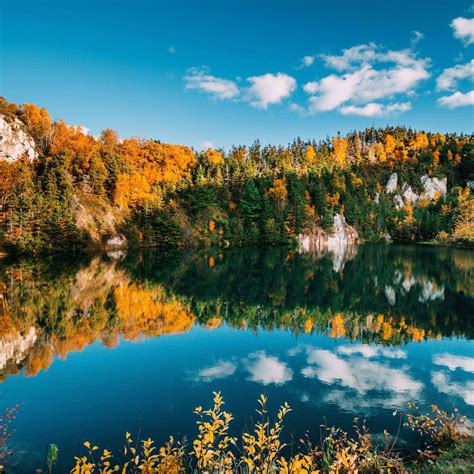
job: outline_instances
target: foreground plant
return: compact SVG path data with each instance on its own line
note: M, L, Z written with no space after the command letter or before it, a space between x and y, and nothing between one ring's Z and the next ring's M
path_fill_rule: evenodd
M0 469L8 462L8 458L14 453L13 449L11 445L11 438L14 432L11 427L12 422L15 420L17 415L19 411L20 406L18 403L15 407L6 409L2 416L0 414Z
M427 461L431 463L436 457L447 449L463 440L470 439L472 435L472 430L466 417L460 415L457 410L450 414L442 410L435 404L430 406L431 413L420 413L418 407L410 402L409 407L415 410L415 413L408 413L405 425L413 431L418 433L421 439L421 447L419 451L419 461Z
M313 446L308 437L302 439L296 453L282 439L284 418L292 410L287 403L280 407L275 421L271 421L266 408L267 400L263 394L259 398L257 411L259 418L251 430L243 433L240 441L229 434L232 415L224 409L224 402L220 393L215 391L212 408L205 410L198 406L194 412L198 417L198 434L192 445L192 449L188 454L185 445L176 442L172 438L158 450L151 439L133 442L130 433L126 433L126 440L121 461L114 461L111 452L105 450L98 456L99 448L86 441L87 455L75 458L76 464L71 473L76 474L146 473L168 473L175 474L188 472L213 473L277 473L281 474L338 473L379 473L406 472L410 469L395 448L398 437L392 438L385 431L385 443L379 446L374 442L364 421L354 420L355 437L351 437L343 430L323 425L320 446ZM443 448L455 445L460 440L471 439L465 417L460 417L456 412L451 415L432 405L432 414L422 415L409 414L405 425L419 433L441 452ZM422 462L430 458L425 444L425 449L416 460ZM434 451L428 451L435 457Z
M175 444L174 440L171 436L169 441L162 447L158 450L151 439L143 440L140 442L132 440L130 433L127 432L124 450L124 460L120 463L113 462L113 454L105 448L100 456L97 453L99 449L97 446L91 446L90 442L85 442L84 445L88 451L87 455L80 457L75 457L76 463L75 467L70 472L74 474L90 474L94 473L109 474L116 472L127 473L140 473L149 474L153 473L166 474L177 474L185 471L184 467L185 453L184 448L180 443Z
M47 455L46 462L48 469L49 474L51 474L53 470L53 468L57 462L59 450L56 444L50 444Z

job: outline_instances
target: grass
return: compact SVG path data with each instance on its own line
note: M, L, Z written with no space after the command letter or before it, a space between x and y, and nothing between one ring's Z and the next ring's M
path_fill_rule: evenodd
M461 440L441 454L433 463L421 468L421 472L426 473L463 473L470 474L474 472L474 439L473 437L463 440Z

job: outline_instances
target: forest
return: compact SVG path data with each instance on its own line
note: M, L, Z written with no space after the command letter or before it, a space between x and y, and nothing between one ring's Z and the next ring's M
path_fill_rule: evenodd
M159 139L121 138L112 129L106 129L97 138L81 127L68 125L63 120L53 121L47 110L32 104L15 105L2 98L0 102L0 115L7 121L19 121L23 130L33 138L37 155L34 159L0 160L0 248L9 253L25 254L87 251L104 247L106 241L120 234L131 248L212 247L291 244L303 233L310 233L316 228L331 230L336 213L343 215L364 241L432 241L467 246L474 243L474 202L471 191L474 181L474 142L472 136L418 131L403 127L371 128L317 141L298 138L286 146L261 145L258 140L249 146L237 145L227 151L220 149L195 150L187 146L162 143ZM401 202L386 186L392 173L397 173L398 182L418 196L417 200ZM446 179L446 193L423 194L422 177Z

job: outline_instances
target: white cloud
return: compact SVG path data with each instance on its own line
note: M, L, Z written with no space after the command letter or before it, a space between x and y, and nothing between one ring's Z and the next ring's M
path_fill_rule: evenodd
M420 81L430 76L424 66L420 64L413 68L397 67L385 70L376 70L369 66L365 66L354 72L345 74L341 76L333 75L327 76L317 83L309 83L305 85L305 91L319 94L310 98L312 111L325 111L334 109L350 100L356 103L364 104L374 100L389 98L397 94L411 92Z
M436 389L441 393L452 396L457 396L462 398L466 404L470 405L474 405L474 381L468 381L465 383L461 383L453 382L445 373L441 372L432 372L432 382Z
M77 125L73 128L75 128L75 131L81 133L85 135L89 135L90 133L90 129L87 127L83 125Z
M455 88L459 80L467 78L472 80L474 77L474 60L472 60L465 64L459 65L453 66L455 67L445 69L442 73L437 79L436 82L438 90L451 90Z
M263 351L259 351L248 356L248 358L245 362L246 368L250 374L249 379L255 382L260 383L266 386L272 384L281 385L292 380L293 374L292 370L283 362L273 356L269 356Z
M316 57L311 55L307 55L303 57L301 61L302 65L302 67L307 67L311 66L314 62L315 58Z
M394 63L400 66L414 66L423 61L417 58L412 49L396 50L384 50L378 45L373 43L354 46L343 50L341 55L321 55L327 67L334 69L340 72L359 69L362 65L372 65L378 63Z
M363 106L358 106L352 105L340 108L341 115L358 115L368 117L379 117L388 115L392 114L396 112L403 112L411 109L411 104L408 102L400 103L396 103L385 105L384 104L371 102Z
M205 141L200 144L201 150L205 150L217 148L216 147L211 141Z
M198 380L208 382L218 379L222 379L230 376L234 374L237 368L236 364L230 361L220 360L214 365L206 368L199 371L194 379Z
M474 105L474 90L469 91L471 92L466 93L462 93L458 91L453 94L448 96L444 96L438 99L438 104L446 107L451 109L463 106Z
M308 378L316 378L327 384L336 384L353 389L360 394L364 394L372 390L386 391L398 394L405 394L413 400L424 385L413 379L401 369L392 368L380 363L358 358L346 360L327 350L322 350L306 347L308 365L302 369L302 374Z
M386 105L374 103L375 100L389 99L398 94L412 94L419 83L429 77L428 67L429 63L428 59L418 59L412 50L385 51L377 45L371 43L364 45L360 45L344 50L341 55L322 55L326 65L336 70L341 74L331 74L318 81L310 82L304 85L304 90L311 95L309 108L311 112L326 111L334 110L349 102L344 111L347 115L349 113L369 116L384 115L390 113L407 110L409 106L407 102Z
M168 49L168 52L171 54L175 54L176 52L176 48L174 46L170 46Z
M265 109L270 105L279 103L286 98L290 96L292 92L296 89L296 80L292 77L283 73L272 74L268 73L260 76L252 76L247 79L252 85L247 89L246 98L253 107Z
M397 359L407 359L407 353L400 349L393 349L380 346L364 344L356 344L352 345L341 346L336 350L341 354L346 355L361 354L364 358L383 357Z
M411 37L410 43L413 47L414 46L420 42L424 37L424 34L420 32L415 30L416 31L412 31L412 39Z
M239 94L239 89L237 85L234 81L217 77L209 74L208 68L191 68L188 72L184 79L186 83L185 88L187 90L201 90L210 94L217 99L222 100L236 98Z
M447 353L433 355L433 364L440 365L448 367L452 372L458 368L459 368L467 372L474 372L474 358L470 357L456 355Z
M367 63L374 63L377 59L377 55L376 50L378 46L374 43L357 45L347 49L344 49L341 55L329 55L325 54L321 55L326 65L326 67L334 69L338 71L342 71L350 69L356 64Z
M288 105L288 109L291 111L299 113L301 115L307 115L307 111L306 108L299 104L293 102Z
M474 43L474 19L470 19L461 17L457 17L452 21L450 25L453 30L454 37L463 41L466 46Z

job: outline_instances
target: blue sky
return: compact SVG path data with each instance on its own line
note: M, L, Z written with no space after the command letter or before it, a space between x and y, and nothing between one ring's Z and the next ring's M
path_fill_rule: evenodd
M368 126L403 125L424 130L473 132L473 90L474 11L471 2L458 0L326 1L147 1L46 1L0 0L1 27L0 94L17 103L30 102L46 107L54 118L64 118L68 123L84 125L95 135L105 128L114 128L122 136L142 136L199 147L207 143L228 148L232 144L248 144L258 138L264 143L286 144L296 136L319 139L337 133Z

